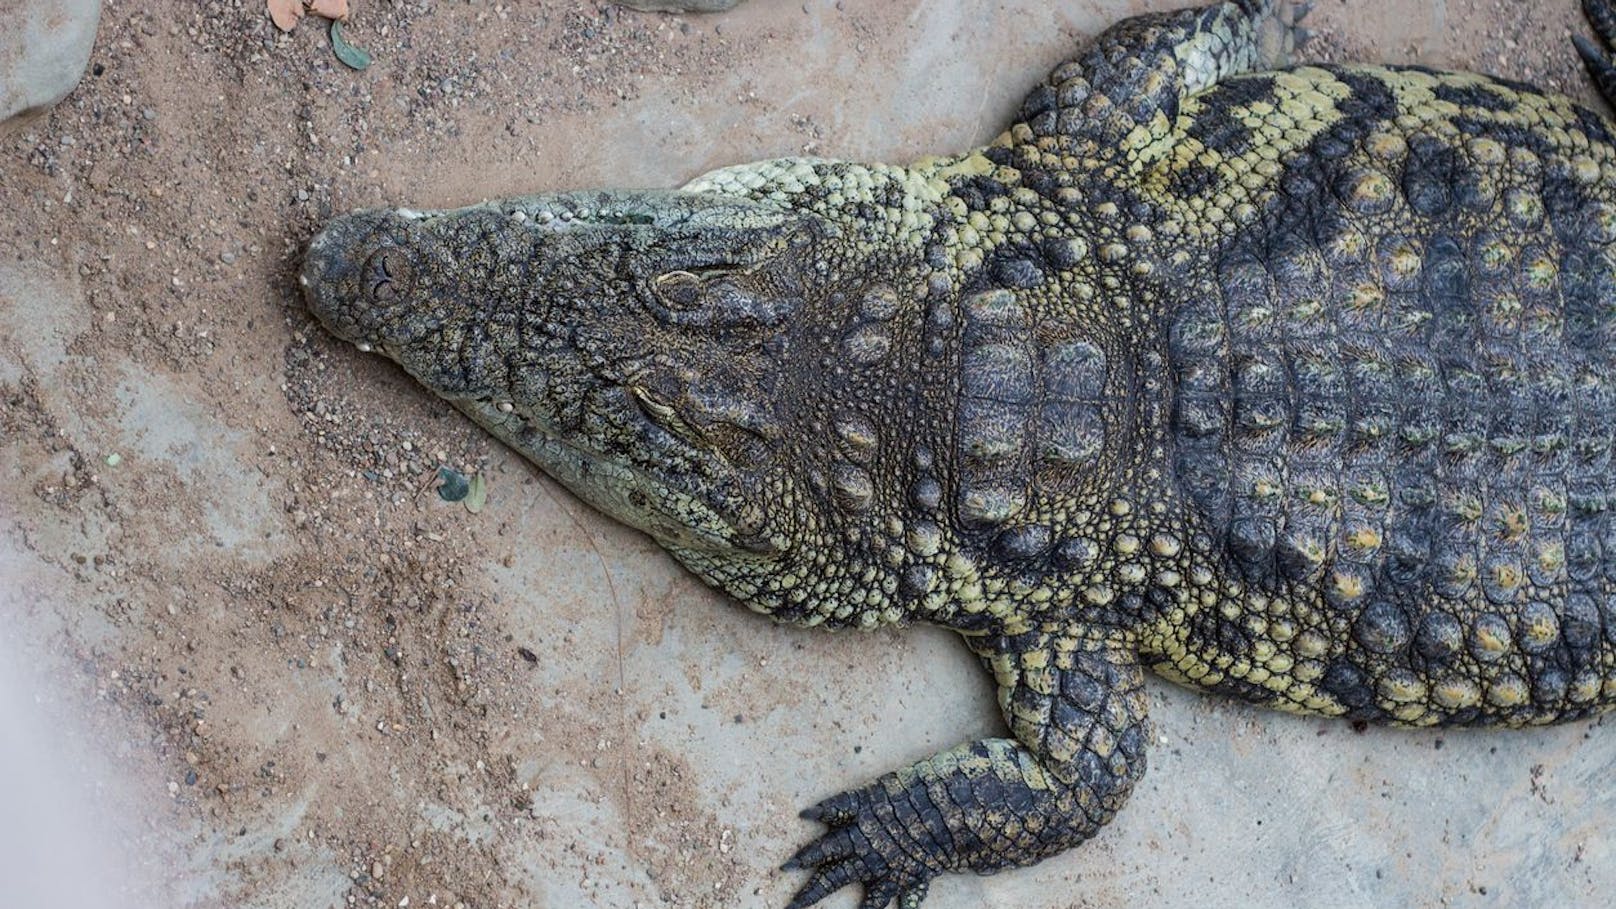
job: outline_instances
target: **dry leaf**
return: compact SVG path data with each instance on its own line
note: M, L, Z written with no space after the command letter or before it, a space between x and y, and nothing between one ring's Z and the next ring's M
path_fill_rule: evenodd
M276 27L285 32L291 31L304 14L304 5L303 0L266 0L269 14Z
M316 15L334 20L347 21L349 14L348 0L306 0L309 11Z

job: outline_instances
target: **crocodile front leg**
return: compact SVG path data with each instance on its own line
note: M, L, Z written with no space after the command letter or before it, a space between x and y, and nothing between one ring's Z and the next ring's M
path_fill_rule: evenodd
M931 879L944 871L990 872L1032 864L1087 840L1115 815L1144 771L1148 726L1138 656L1122 637L1038 633L968 640L998 682L1000 704L1013 737L974 741L884 776L867 786L833 797L803 813L806 818L825 822L831 829L797 853L784 867L813 869L813 874L789 905L791 909L804 909L845 885L858 881L866 887L860 909L882 909L895 900L904 909L920 905Z
M1181 100L1235 75L1287 65L1292 50L1306 35L1296 26L1308 7L1278 0L1236 0L1207 6L1133 17L1110 27L1073 59L1057 67L1024 101L1021 116L1034 137L1063 137L1078 142L1078 151L1097 156L1119 155L1136 171L1160 158L1170 146Z

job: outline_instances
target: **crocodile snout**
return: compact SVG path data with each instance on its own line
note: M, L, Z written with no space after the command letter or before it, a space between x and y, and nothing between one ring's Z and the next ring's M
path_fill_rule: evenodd
M383 210L357 212L335 220L310 242L299 278L307 306L335 335L363 347L375 346L380 339L377 335L389 307L402 302L415 281L414 255L395 241L409 215Z

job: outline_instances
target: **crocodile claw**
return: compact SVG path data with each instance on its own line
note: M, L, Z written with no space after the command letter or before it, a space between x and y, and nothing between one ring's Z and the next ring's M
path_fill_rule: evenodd
M784 871L809 870L813 874L797 892L786 909L807 909L846 885L860 882L865 890L858 909L885 909L895 903L899 909L916 909L927 894L930 880L942 869L933 861L910 854L915 850L904 850L879 818L878 800L885 799L885 792L869 788L841 794L803 811L801 817L825 823L831 828L799 850L781 866Z

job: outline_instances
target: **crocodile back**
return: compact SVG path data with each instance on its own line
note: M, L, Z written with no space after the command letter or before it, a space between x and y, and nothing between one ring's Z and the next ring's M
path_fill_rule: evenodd
M1294 706L1411 723L1530 722L1585 713L1616 697L1610 679L1616 654L1616 529L1610 515L1612 434L1616 427L1616 158L1606 120L1567 101L1480 79L1409 70L1333 71L1330 77L1351 87L1336 120L1279 160L1282 175L1255 217L1212 256L1204 294L1177 307L1168 318L1167 346L1176 395L1170 430L1175 474L1232 582L1256 591L1289 615L1278 651L1302 683L1279 701ZM1213 618L1201 637L1226 654L1273 634ZM1401 77L1428 90L1436 101L1413 112L1398 88ZM1218 91L1250 92L1237 78L1201 100L1218 108Z

